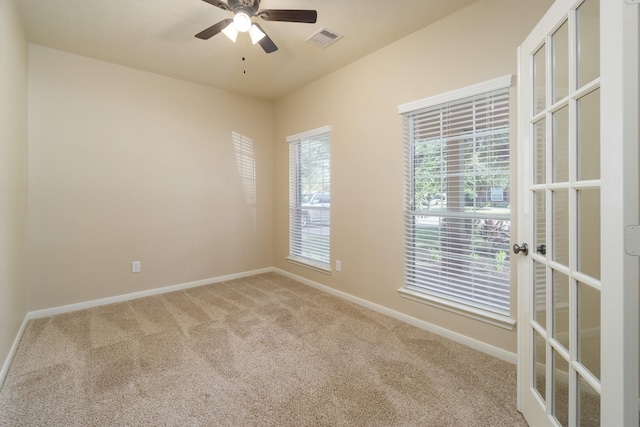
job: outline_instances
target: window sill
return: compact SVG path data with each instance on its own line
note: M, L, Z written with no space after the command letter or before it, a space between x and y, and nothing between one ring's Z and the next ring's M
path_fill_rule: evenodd
M514 330L516 323L515 319L498 314L489 312L451 301L433 296L409 290L404 288L398 289L402 297L442 309L454 313L477 320L509 330Z
M325 274L330 275L332 272L328 264L324 264L305 259L292 257L287 257L287 262L303 267Z

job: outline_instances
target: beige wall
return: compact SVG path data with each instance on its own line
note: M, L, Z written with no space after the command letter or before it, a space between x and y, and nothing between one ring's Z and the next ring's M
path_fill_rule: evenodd
M36 310L216 277L272 266L272 248L273 104L214 89L86 58L35 45L29 45L29 118L30 122L28 284L29 310ZM239 169L237 143L241 139L251 150L242 154L243 170ZM141 261L141 273L131 274L131 261Z
M26 274L27 192L27 157L28 153L27 138L27 44L17 11L12 0L0 0L0 326L0 369L6 358L27 311L25 286Z
M353 295L515 353L516 349L516 331L509 331L399 297L398 290L403 284L403 158L402 121L397 109L398 105L517 72L517 48L553 1L501 0L482 0L461 11L376 52L285 97L276 103L275 123L274 228L274 266ZM342 272L325 275L288 263L285 259L288 253L288 149L285 136L331 124L332 197L331 228L331 259L342 261Z

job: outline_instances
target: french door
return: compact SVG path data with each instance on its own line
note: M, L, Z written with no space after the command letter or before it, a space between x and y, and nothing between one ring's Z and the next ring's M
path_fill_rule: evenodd
M513 246L518 258L518 299L518 400L519 408L531 426L638 425L638 262L634 246L638 216L638 7L633 0L557 0L519 49L519 111L518 172L519 186L518 231L519 243Z

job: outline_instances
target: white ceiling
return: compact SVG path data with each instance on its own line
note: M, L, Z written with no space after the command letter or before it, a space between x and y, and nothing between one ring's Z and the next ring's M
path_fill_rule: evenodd
M265 21L254 17L280 49L267 55L259 45L252 46L247 35L244 44L242 34L235 45L221 33L206 41L195 38L195 34L225 18L233 17L231 13L199 0L17 0L29 42L176 78L273 101L293 90L321 77L442 18L477 0L262 0L260 9L315 9L318 13L318 23L311 24ZM324 49L308 43L304 40L322 27L344 35L343 39Z

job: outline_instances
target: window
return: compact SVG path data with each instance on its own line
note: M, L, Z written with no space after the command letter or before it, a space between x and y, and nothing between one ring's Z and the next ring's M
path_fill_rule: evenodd
M288 137L290 162L290 184L289 199L290 212L289 219L290 239L289 260L298 263L326 272L330 272L330 173L329 126Z
M479 313L478 317L506 320L510 313L510 219L509 90L511 75L479 85L399 107L403 115L406 168L405 209L405 275L404 294L455 308L460 312Z

